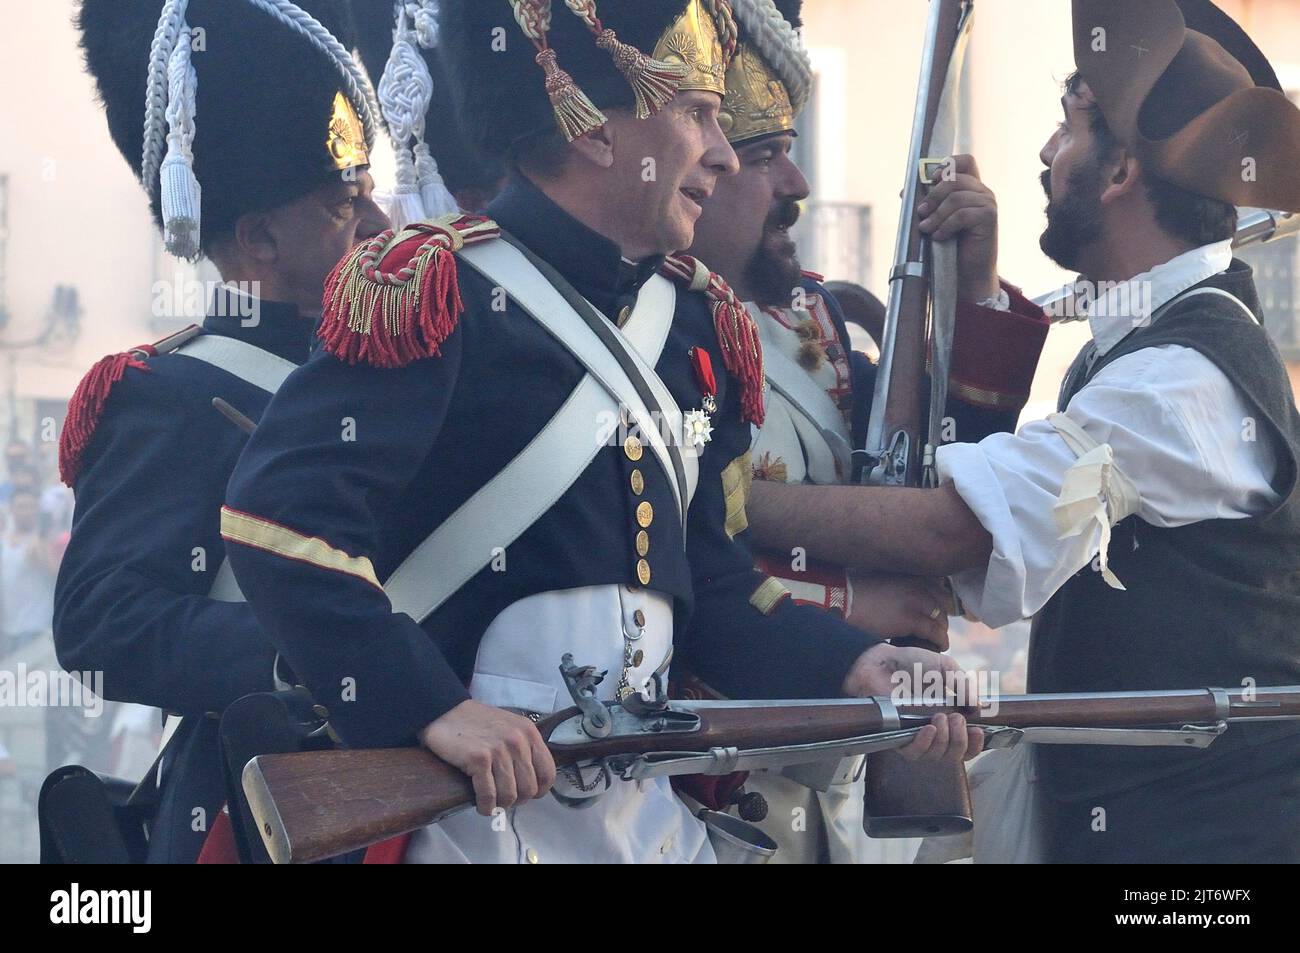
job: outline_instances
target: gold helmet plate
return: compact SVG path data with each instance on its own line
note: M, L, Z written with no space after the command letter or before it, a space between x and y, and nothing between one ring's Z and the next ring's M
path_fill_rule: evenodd
M687 76L680 82L679 90L703 90L726 95L726 68L723 49L716 22L700 0L691 0L681 17L669 27L653 51L652 59L684 64L688 69Z
M330 161L335 169L342 171L367 165L370 161L363 126L350 100L341 91L336 93L327 139Z
M742 43L726 74L726 92L719 118L720 126L730 142L734 144L765 135L793 131L796 114L790 96L785 86L755 49Z

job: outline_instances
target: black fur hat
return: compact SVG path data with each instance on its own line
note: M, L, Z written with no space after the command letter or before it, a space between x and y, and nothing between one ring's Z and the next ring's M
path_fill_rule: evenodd
M507 156L513 143L523 138L555 129L554 111L546 93L542 71L535 60L537 50L517 23L509 0L442 0L439 17L441 44L455 108L475 147L488 156L500 158ZM568 73L598 109L633 108L634 92L607 52L598 47L586 25L560 0L553 0L552 26L547 38L558 57L558 66ZM618 40L648 54L688 6L688 0L597 0L598 15L605 26L617 32Z
M492 190L506 174L503 161L483 155L471 144L452 100L451 86L440 49L421 50L432 77L434 93L426 114L426 141L447 187L454 195L469 190ZM392 49L395 0L352 0L358 52L374 85L378 87Z
M196 33L192 62L197 78L194 171L202 190L202 247L207 251L213 239L227 233L240 215L273 208L296 199L338 175L329 159L328 142L335 95L344 88L336 65L303 36L244 0L190 0L185 20ZM87 69L95 79L113 140L134 171L140 177L150 47L165 0L82 0L77 20ZM352 46L351 16L347 0L295 0L348 48ZM161 225L160 184L147 182L154 219Z
M788 22L797 30L803 28L802 12L803 0L774 0L774 4Z

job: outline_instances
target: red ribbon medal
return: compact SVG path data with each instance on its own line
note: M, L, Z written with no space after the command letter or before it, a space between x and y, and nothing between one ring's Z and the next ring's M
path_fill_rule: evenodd
M684 444L698 448L702 448L711 440L712 428L710 416L717 412L717 386L709 352L701 347L691 348L689 356L703 395L702 409L689 411L683 418Z

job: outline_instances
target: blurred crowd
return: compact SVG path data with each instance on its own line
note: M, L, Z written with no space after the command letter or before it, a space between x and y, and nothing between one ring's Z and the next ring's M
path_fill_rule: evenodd
M45 441L32 444L20 438L11 438L4 449L5 479L0 489L0 657L7 657L50 632L53 594L58 566L70 535L73 507L73 492L58 480L54 458L54 442Z

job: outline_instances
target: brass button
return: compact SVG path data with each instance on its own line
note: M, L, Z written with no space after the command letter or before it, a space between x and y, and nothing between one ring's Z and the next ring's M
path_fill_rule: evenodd
M637 532L636 541L636 549L638 556L643 557L647 555L650 547L649 534L644 530Z
M638 496L642 494L645 488L645 483L643 473L638 469L634 469L631 474L630 478L631 486L633 493Z
M626 455L631 461L636 462L642 458L643 454L643 446L640 440L634 436L628 436L624 443L624 448Z
M528 863L534 865L539 863L539 856L536 850L530 847L526 852L526 858Z
M632 668L640 667L644 660L644 653L641 649L634 652L632 659Z
M637 523L643 528L647 528L652 524L654 516L653 506L649 501L644 501L638 505L636 512Z
M644 627L646 623L646 619L643 610L639 609L634 611L633 618L635 625L640 628Z
M633 309L629 306L625 306L620 311L618 315L618 324L620 328L624 326L631 315Z
M637 562L637 576L642 586L648 585L651 579L651 571L647 561L642 559Z

